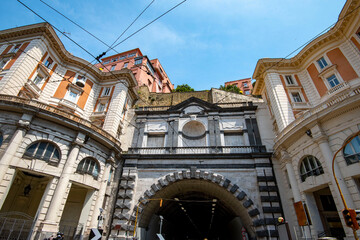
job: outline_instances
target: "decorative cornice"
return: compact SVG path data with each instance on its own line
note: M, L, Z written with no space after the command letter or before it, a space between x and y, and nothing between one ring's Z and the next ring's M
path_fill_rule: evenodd
M292 58L288 59L282 58L267 58L259 59L255 68L252 78L256 80L256 84L253 90L253 94L258 95L262 93L264 86L264 81L265 73L272 69L277 70L287 68L298 68L310 57L312 53L321 48L325 45L338 40L342 38L346 40L346 37L344 33L349 27L352 18L358 15L356 13L360 0L348 0L345 5L339 16L338 20L334 27L329 30L329 31L318 37L305 46L297 55Z
M3 38L8 41L12 41L18 39L23 39L27 37L44 37L55 51L61 59L64 65L75 65L80 68L95 76L96 79L100 81L115 80L126 80L129 85L129 93L133 99L137 99L138 97L137 93L132 89L137 86L137 82L131 70L125 68L121 70L112 72L102 72L92 64L85 60L75 56L66 50L64 46L54 30L49 23L39 23L37 24L29 25L0 31L0 42L3 42Z

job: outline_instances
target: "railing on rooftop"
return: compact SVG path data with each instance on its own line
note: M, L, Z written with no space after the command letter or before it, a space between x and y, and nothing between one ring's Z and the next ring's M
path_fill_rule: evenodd
M265 146L220 146L216 147L172 147L174 148L166 147L155 147L133 148L129 148L128 153L131 154L146 154L150 155L157 154L232 154L234 153L239 154L262 153L266 152Z
M117 140L117 139L107 132L99 127L93 124L89 121L84 119L64 110L58 108L35 100L29 99L8 95L6 95L0 94L0 101L16 103L23 105L21 106L26 106L33 107L47 111L60 116L71 120L87 127L99 134L108 139L117 145L120 146L120 141Z

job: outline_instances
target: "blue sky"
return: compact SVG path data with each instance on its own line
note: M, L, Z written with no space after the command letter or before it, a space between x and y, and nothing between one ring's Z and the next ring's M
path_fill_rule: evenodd
M188 84L197 90L216 88L228 81L251 77L258 59L269 57L273 58L284 57L335 22L346 0L191 0L187 1L145 29L118 46L116 50L120 52L139 47L143 53L151 59L158 58L174 85ZM152 0L110 0L106 1L84 0L43 0L110 45ZM49 8L38 0L22 0L26 4L62 31L69 33L72 38L95 56L105 51L107 47ZM15 0L2 1L2 9L0 25L0 30L36 23L43 21ZM128 36L178 3L183 0L155 0L151 6L125 34L120 40ZM76 56L92 61L92 57L58 33L67 50ZM116 54L111 50L106 56Z

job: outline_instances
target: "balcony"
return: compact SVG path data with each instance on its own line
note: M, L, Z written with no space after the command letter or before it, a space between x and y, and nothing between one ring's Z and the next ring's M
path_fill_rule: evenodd
M347 82L343 82L339 84L328 90L327 94L330 96L343 90L350 88L350 86Z
M73 110L76 110L77 108L77 104L73 102L66 99L62 99L59 101L59 105L69 108Z
M139 148L129 148L128 153L131 154L144 154L148 155L171 154L240 154L263 153L267 152L265 146L221 146L219 147L175 147L173 148L167 147Z
M28 80L27 82L26 82L24 87L29 91L34 98L38 98L40 95L42 91L41 90L34 82L29 79Z
M104 119L106 116L107 112L106 111L103 111L99 112L93 112L90 117L90 120L93 121L97 119Z

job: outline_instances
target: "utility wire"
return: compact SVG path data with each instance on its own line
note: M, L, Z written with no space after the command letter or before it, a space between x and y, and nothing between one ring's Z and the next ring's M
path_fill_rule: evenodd
M90 32L72 20L56 9L42 0L40 0L41 2L59 14L74 24L93 37L97 40L105 45L116 52L118 53L120 52L118 52L106 43Z
M137 20L152 4L155 0L152 0L147 6L133 21L119 36L111 45L105 52L107 52L111 49L110 48L114 50L112 47L123 35Z

